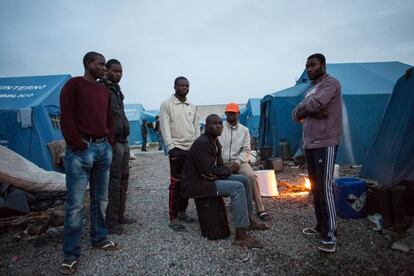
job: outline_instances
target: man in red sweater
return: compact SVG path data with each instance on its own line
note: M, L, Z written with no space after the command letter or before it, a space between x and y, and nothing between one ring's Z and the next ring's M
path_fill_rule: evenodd
M65 207L64 238L63 248L64 260L60 268L63 274L74 274L80 255L80 240L82 229L82 221L85 191L88 184L90 189L90 207L91 225L90 236L93 247L105 250L115 250L119 248L114 242L107 240L108 230L105 221L105 213L107 204L109 175L112 156L112 148L108 141L113 141L113 117L111 111L111 96L109 91L103 86L96 82L98 78L102 78L106 70L104 55L94 52L88 52L83 59L85 71L84 76L71 78L64 86L60 95L61 115L61 130L67 145L64 163L66 174L66 185L67 189Z

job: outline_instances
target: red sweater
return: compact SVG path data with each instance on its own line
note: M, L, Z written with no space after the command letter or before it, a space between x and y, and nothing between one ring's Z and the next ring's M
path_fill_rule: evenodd
M82 141L82 136L86 137L99 138L108 137L109 140L112 141L114 123L111 108L111 96L109 91L103 86L99 84L89 82L81 77L74 77L67 82L62 89L60 97L61 113L61 127L62 133L67 144L74 150L85 150L88 145Z

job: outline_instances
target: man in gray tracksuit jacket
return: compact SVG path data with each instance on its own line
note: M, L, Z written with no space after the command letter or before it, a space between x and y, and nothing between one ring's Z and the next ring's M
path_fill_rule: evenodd
M329 76L326 72L326 64L325 57L321 54L314 54L309 57L306 64L306 68L309 79L312 81L312 85L307 92L303 101L298 104L292 113L293 120L303 124L303 136L304 146L308 168L308 172L311 183L314 200L314 206L317 223L316 227L312 228L305 228L302 232L306 235L321 235L321 243L318 250L331 253L335 252L336 246L336 214L332 190L333 184L333 172L337 149L341 139L342 131L342 100L340 83L333 77Z

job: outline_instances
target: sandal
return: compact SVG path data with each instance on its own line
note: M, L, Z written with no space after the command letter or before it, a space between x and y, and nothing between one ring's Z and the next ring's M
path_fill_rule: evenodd
M263 247L262 243L255 239L251 237L250 238L239 240L234 240L231 244L239 246L243 248L254 249L252 248L262 249Z
M120 246L114 242L109 240L106 240L101 243L96 245L91 246L95 249L100 249L106 251L115 251L120 249Z
M258 212L258 216L260 220L261 219L263 221L270 221L270 219L271 219L269 214L267 212L263 211L264 212Z
M60 266L60 270L61 274L68 275L73 275L76 271L77 266L78 262L78 260L76 259L74 260L64 260L62 264Z

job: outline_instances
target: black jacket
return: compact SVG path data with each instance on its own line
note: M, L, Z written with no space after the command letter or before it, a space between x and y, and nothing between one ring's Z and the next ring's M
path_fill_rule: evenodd
M112 97L111 102L112 113L114 118L114 131L115 141L118 142L123 143L127 142L127 139L129 135L130 131L128 120L125 114L124 105L123 103L124 97L123 93L121 91L120 86L105 78L98 81L109 89Z
M207 134L202 134L199 138L195 140L189 151L186 162L184 166L181 187L181 194L185 197L193 198L204 197L217 196L217 191L214 180L223 179L231 175L231 170L223 165L223 162L221 154L221 145L217 139L214 143L212 138Z

